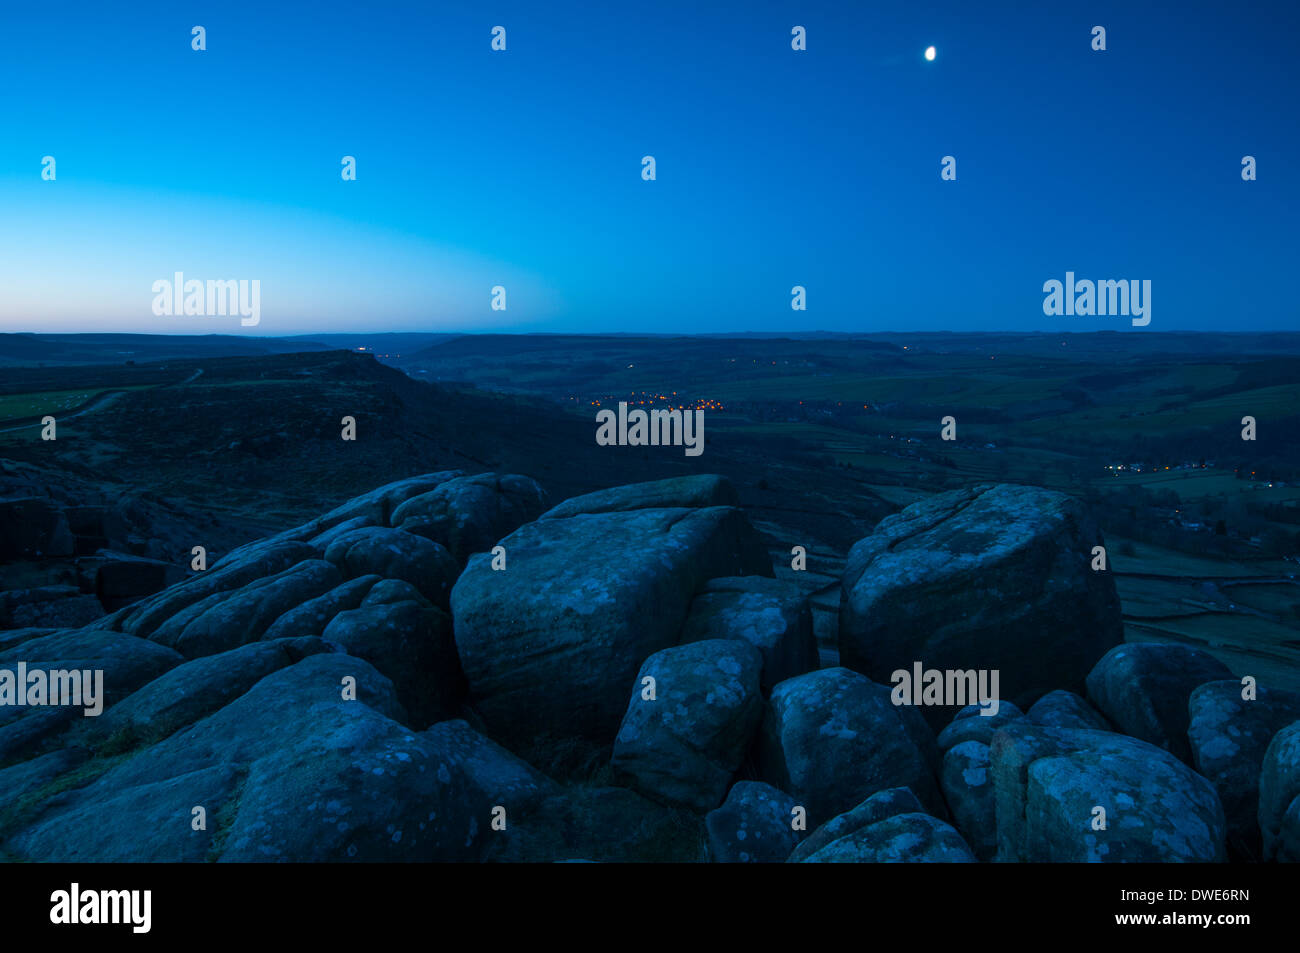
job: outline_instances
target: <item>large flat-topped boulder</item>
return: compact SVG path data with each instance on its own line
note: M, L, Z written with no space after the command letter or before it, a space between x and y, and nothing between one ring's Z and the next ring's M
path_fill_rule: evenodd
M874 532L851 548L843 578L839 638L841 663L888 685L895 670L911 670L915 662L937 670L998 670L1000 696L1026 709L1042 694L1059 689L1082 692L1087 673L1105 652L1122 641L1120 605L1111 573L1092 570L1092 548L1103 544L1099 530L1078 501L1063 494L1028 486L985 485L921 501L882 521ZM953 709L926 708L927 719L941 724L951 717Z
M653 509L578 515L527 524L503 540L507 568L494 571L490 555L474 555L451 593L456 642L473 703L496 738L520 739L549 733L611 742L618 729L639 667L650 654L675 644L693 596L704 581L720 576L772 574L770 560L757 534L741 510L728 507Z

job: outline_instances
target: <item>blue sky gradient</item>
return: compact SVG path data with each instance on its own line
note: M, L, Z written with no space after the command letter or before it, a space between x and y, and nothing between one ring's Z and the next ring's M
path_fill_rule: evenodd
M1296 3L972 2L930 3L449 3L283 6L256 2L8 5L0 35L0 330L287 334L372 330L646 331L1131 330L1123 317L1044 317L1042 282L1061 277L1151 279L1153 323L1134 330L1300 330L1295 289L1300 140ZM179 270L188 278L261 280L262 323L251 329L228 317L155 317L151 284ZM790 311L790 287L808 287L808 312ZM940 181L940 157L956 156L958 181ZM808 28L808 52L789 49L794 24ZM508 310L490 311L490 287L507 287ZM358 181L340 180L341 156L357 157ZM1259 181L1240 180L1245 154L1258 158ZM1106 52L1089 48L1094 23L1108 28ZM642 155L656 156L658 181L641 181ZM492 52L490 29L506 26L508 51ZM207 27L207 51L192 52L190 28ZM57 158L57 181L40 179L43 155Z

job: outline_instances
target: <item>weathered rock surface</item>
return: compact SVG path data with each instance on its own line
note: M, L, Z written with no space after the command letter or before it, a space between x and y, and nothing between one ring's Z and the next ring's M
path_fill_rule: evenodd
M1026 714L1026 718L1030 723L1046 727L1104 730L1114 730L1109 722L1080 695L1068 691L1058 690L1047 694L1034 703Z
M788 794L762 782L741 781L731 787L723 804L706 815L705 820L711 860L721 863L783 863L798 844L800 835L793 827L795 802Z
M495 571L487 554L474 555L453 589L451 601L456 643L469 686L471 700L495 737L506 740L543 734L611 741L619 726L638 667L652 653L675 644L695 591L710 577L771 573L770 558L741 510L713 506L705 509L647 509L547 519L525 525L502 541L507 551L507 569Z
M225 651L256 640L284 613L329 591L343 581L339 570L328 562L316 558L300 562L269 578L252 582L233 592L215 594L189 607L158 627L150 637L152 641L174 648L190 659Z
M505 831L487 834L485 860L495 862L530 862L585 861L620 863L632 861L653 862L703 862L707 857L703 819L691 812L658 804L624 787L573 787L546 798L523 812L523 817L509 822Z
M0 652L0 668L16 673L19 662L26 663L27 671L72 670L102 672L103 710L107 710L137 689L180 663L183 658L174 651L135 637L115 632L76 630L65 630L21 642ZM67 728L84 719L88 700L83 698L83 705L41 706L0 705L0 764L40 752Z
M215 594L229 592L275 575L303 560L318 558L319 552L306 543L293 541L265 542L231 553L208 568L136 605L123 618L119 627L126 632L147 637L153 634L158 627L193 605Z
M478 859L492 818L492 778L506 778L507 796L530 771L495 745L468 741L463 725L416 733L396 720L405 717L389 683L364 661L342 654L318 654L267 676L240 698L192 726L114 766L84 787L50 797L39 816L7 838L2 849L19 858L58 857L80 861L137 860L299 860L417 861ZM190 830L193 807L204 807L209 819L206 832ZM341 689L345 678L355 678L359 698L344 701Z
M958 832L944 821L923 813L896 814L876 823L858 828L803 859L802 863L888 863L911 862L936 863L972 863L977 860Z
M1027 486L988 485L946 493L917 503L885 519L850 551L843 577L839 637L841 663L885 685L893 672L919 661L929 670L999 670L1001 697L1025 708L1044 693L1057 689L1082 690L1086 674L1107 650L1122 641L1120 606L1111 574L1090 569L1092 547L1102 544L1101 535L1081 504L1064 494ZM926 708L926 716L936 728L950 719L953 709Z
M682 644L708 639L740 639L759 649L763 659L762 688L767 693L780 681L817 669L819 661L808 597L796 586L760 575L713 579L706 582L692 600L681 634Z
M1242 699L1242 682L1230 680L1205 683L1193 690L1189 699L1189 737L1194 768L1215 785L1224 808L1229 832L1229 847L1236 857L1254 860L1259 858L1261 846L1258 822L1260 776L1266 750L1274 735L1291 723L1300 720L1300 693L1259 687L1253 700Z
M762 657L758 650L745 641L712 639L662 650L650 656L639 670L632 696L614 745L612 763L617 773L627 776L635 789L654 799L704 812L720 804L753 738L763 711L760 684Z
M933 774L939 760L934 738L914 707L893 705L889 689L845 668L829 668L806 674L777 684L766 705L758 749L761 779L793 795L807 810L810 824L819 824L847 810L878 791L894 787L908 787L933 811L944 812Z
M281 614L261 636L263 640L320 636L332 620L341 612L357 608L375 585L383 578L374 574L357 577L342 583L324 594L308 600Z
M1000 702L996 711L990 714L981 714L981 707L977 704L968 705L957 712L952 722L948 724L938 736L937 743L941 752L946 752L955 746L968 741L977 741L986 745L991 742L993 734L1007 723L1025 716L1014 704L1007 702Z
M410 583L428 600L446 610L451 587L459 572L459 566L443 546L423 537L388 527L366 527L343 534L330 543L324 554L327 561L336 565L351 577L373 574Z
M994 788L990 774L990 745L974 740L967 740L950 747L945 753L941 775L941 788L951 813L954 824L979 860L988 861L995 859L998 845Z
M350 654L366 660L393 682L399 700L409 713L415 726L423 727L454 715L464 697L464 681L455 649L451 621L445 612L428 602L410 584L397 580L385 580L372 587L358 608L338 613L326 627L322 638L341 647Z
M800 862L835 841L861 828L900 814L925 813L924 808L909 788L899 787L879 791L849 810L820 825L808 835L788 857L788 862Z
M738 495L730 481L719 475L695 475L614 487L568 499L543 514L542 519L565 518L581 514L591 514L665 508L702 508L739 505Z
M1163 749L1131 737L1110 732L1035 727L1023 719L1011 723L995 734L990 749L990 767L995 791L999 862L1207 862L1224 860L1226 827L1222 807L1213 785Z
M1153 643L1133 643L1113 648L1099 661L1087 678L1088 699L1118 730L1167 750L1186 763L1191 763L1191 752L1187 737L1189 723L1188 702L1192 691L1204 683L1232 678L1232 673L1224 664L1207 652L1185 645Z
M1258 819L1262 838L1263 860L1281 862L1300 862L1300 720L1277 732L1266 749L1260 774Z
M304 638L258 642L180 664L142 686L100 717L88 720L77 736L82 743L96 748L108 747L111 753L158 741L218 710L241 696L267 675L313 654L331 651L331 647L320 639Z
M431 491L408 499L394 510L391 525L429 538L443 545L462 566L473 553L489 551L495 543L522 525L539 517L546 508L546 494L539 484L526 476L489 473L449 480Z

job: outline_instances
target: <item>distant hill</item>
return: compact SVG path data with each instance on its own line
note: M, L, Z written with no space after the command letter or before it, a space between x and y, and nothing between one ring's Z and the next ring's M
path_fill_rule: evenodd
M9 333L0 335L0 365L24 366L123 363L129 360L138 363L186 358L202 358L269 355L302 351L321 351L329 349L329 345L302 338L277 338L230 335L96 334L53 334Z

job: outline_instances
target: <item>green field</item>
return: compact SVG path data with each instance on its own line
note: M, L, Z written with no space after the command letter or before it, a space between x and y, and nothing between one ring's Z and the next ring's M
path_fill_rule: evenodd
M11 395L0 395L0 422L68 411L80 406L105 390L70 390Z

